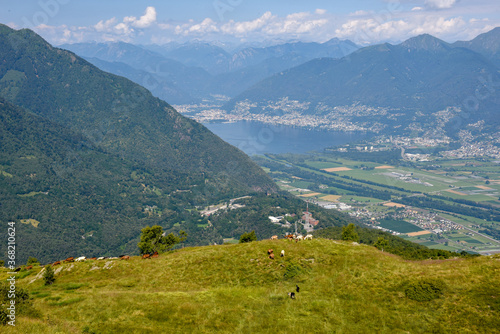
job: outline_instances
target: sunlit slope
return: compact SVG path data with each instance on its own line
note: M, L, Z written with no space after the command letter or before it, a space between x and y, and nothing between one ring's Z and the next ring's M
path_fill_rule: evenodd
M41 312L38 317L19 316L16 330L28 333L93 333L156 333L160 332L181 333L428 333L500 333L500 304L500 257L483 257L461 260L410 262L368 246L322 239L296 243L284 240L257 242L233 245L187 248L146 261L134 256L131 260L106 260L64 264L56 267L58 271L54 285L45 287L42 279L33 280L40 269L20 273L17 285L30 289L34 305ZM296 283L300 288L294 301L286 294L295 290ZM277 254L274 260L268 259L267 252L271 248ZM277 255L285 249L285 258Z

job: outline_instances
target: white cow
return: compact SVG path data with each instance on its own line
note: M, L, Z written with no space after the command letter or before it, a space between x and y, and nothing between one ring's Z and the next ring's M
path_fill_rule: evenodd
M307 234L304 238L304 240L312 240L313 239L313 235L309 234Z
M86 260L86 257L84 256L80 257L79 257L74 260L77 262L82 262Z

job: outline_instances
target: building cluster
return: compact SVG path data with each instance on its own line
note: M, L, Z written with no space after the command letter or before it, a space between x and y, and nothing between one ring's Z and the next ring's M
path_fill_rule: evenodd
M432 213L426 213L410 209L408 209L403 212L393 215L393 217L403 219L408 219L414 224L418 226L423 229L436 233L441 233L450 231L459 230L463 229L463 226L441 217L436 214Z
M494 158L500 158L500 148L491 144L490 142L477 142L475 143L466 143L458 149L454 150L441 152L441 155L446 158L462 158L481 157L486 156Z

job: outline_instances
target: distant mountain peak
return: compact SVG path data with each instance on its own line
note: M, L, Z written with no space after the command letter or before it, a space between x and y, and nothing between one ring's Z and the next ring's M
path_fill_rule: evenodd
M418 50L435 51L439 51L446 50L450 48L449 44L431 35L427 34L423 34L409 39L399 45L411 49Z

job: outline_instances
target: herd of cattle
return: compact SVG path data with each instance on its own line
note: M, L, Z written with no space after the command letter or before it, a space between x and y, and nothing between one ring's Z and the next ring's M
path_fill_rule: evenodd
M308 240L312 240L314 235L308 234L305 236L299 235L289 234L285 236L285 239L287 239L291 241L295 240L297 243L297 241ZM273 235L271 238L271 240L278 240L278 236L277 235Z
M72 257L70 257L64 260L58 261L55 262L50 265L54 266L59 265L63 263L76 262L82 262L88 260L114 260L118 259L123 260L127 260L131 259L129 255L121 255L118 257L97 257L87 258L84 256L76 258ZM159 256L158 252L154 252L154 253L142 255L142 259L147 259L156 258ZM32 267L33 266L29 266L24 269L31 269Z
M87 258L83 256L78 258L70 257L64 260L52 263L52 266L60 265L61 263L76 262L82 262L88 260L97 260L114 259L129 260L130 256L126 255L122 255L118 257L97 257ZM307 234L306 236L290 234L285 236L285 238L291 241L312 240L313 236L311 234ZM156 258L159 256L158 252L147 254L143 254L141 259L149 259ZM268 252L269 258L274 259L274 254L271 248ZM278 235L273 235L270 240L278 240ZM286 251L282 250L280 254L281 257L284 257ZM31 269L33 266L29 266L24 269Z

